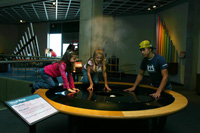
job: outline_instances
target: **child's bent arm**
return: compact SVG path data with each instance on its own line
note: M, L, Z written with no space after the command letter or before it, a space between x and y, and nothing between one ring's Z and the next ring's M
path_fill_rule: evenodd
M68 75L69 87L71 88L75 88L73 76L72 76L71 72L67 72L69 73L66 75Z
M87 66L87 73L88 79L90 83L90 88L92 86L93 88L93 82L91 76L90 70L90 66Z
M107 78L106 67L104 65L103 69L103 73L102 71L103 75L106 89L109 91L111 91L111 90L108 85L107 82Z

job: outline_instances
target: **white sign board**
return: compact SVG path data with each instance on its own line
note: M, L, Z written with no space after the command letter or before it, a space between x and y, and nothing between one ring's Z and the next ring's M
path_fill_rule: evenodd
M57 110L50 104L45 100L38 94L34 94L34 95L29 96L5 102L8 106L24 120L28 125L32 125L44 119L57 113L58 113L58 110Z

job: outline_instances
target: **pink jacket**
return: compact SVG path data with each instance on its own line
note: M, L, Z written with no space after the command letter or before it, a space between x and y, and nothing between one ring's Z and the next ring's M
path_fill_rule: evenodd
M63 61L62 63L58 65L58 68L56 68L58 63L59 62L55 63L45 66L44 69L45 73L52 77L55 77L53 78L61 76L63 81L63 88L67 88L67 89L71 88L75 88L74 83L73 77L71 73L72 72L68 72L67 74L68 76L68 80L67 78L65 70L66 69L66 65ZM68 81L69 79L69 83Z

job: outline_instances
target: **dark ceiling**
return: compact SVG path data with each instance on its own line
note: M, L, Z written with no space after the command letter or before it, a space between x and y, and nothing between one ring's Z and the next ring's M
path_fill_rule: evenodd
M4 4L0 1L0 23L13 24L19 24L21 19L24 22L45 22L66 21L79 20L80 12L80 1L82 0L32 0L28 1L26 0L22 1L18 0L19 2L15 0L15 4ZM151 13L161 9L172 5L178 2L180 0L104 0L103 5L103 15L117 16L130 15L138 14ZM155 6L157 7L152 7Z

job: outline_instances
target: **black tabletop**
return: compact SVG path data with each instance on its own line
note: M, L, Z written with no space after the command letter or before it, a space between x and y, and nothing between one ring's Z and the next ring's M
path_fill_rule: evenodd
M76 93L70 93L64 89L60 88L51 89L46 92L46 96L50 99L54 101L65 105L77 107L82 108L99 110L118 111L128 111L141 110L152 109L162 107L171 104L174 100L173 96L164 92L162 92L161 96L158 100L150 96L150 94L154 93L157 91L151 88L141 87L137 87L135 91L133 92L124 92L123 90L132 87L128 85L120 85L110 84L109 86L112 90L113 91L108 92L104 89L104 85L102 84L96 84L94 87L93 91L89 91L86 89L90 86L89 85L83 84L78 84L77 83L76 88L80 89L80 92Z

